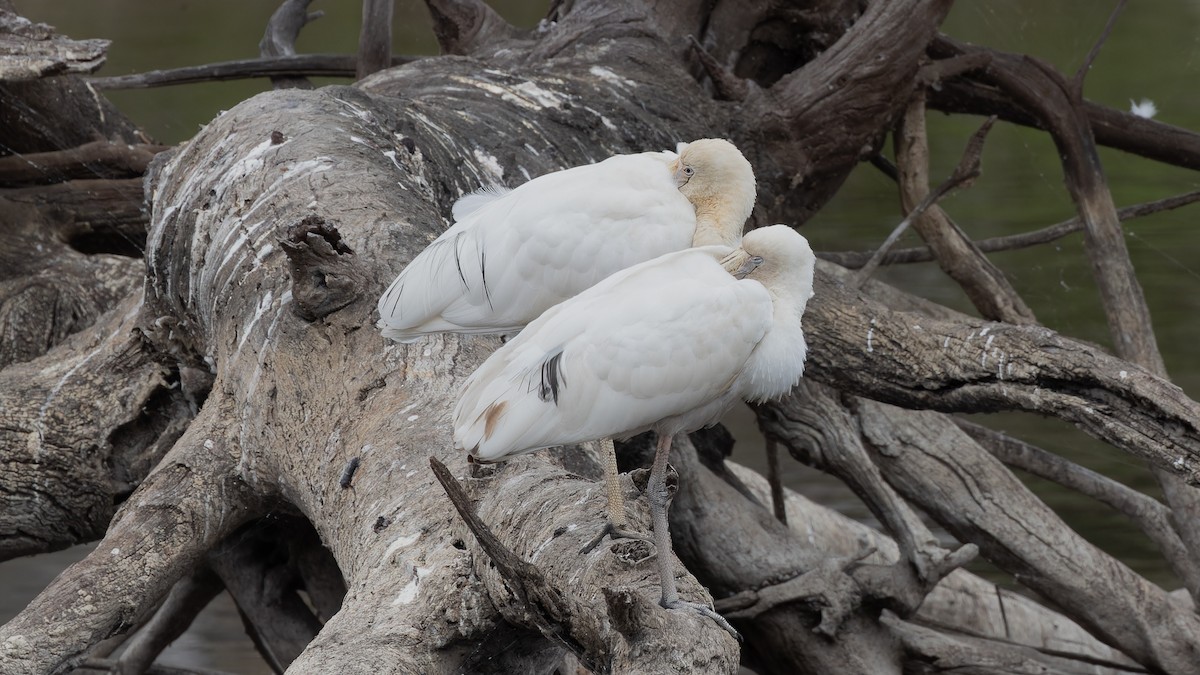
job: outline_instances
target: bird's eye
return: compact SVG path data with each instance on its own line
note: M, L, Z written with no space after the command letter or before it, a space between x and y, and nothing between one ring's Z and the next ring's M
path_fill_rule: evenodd
M749 260L750 263L756 266L760 265L764 262L764 258L760 256L752 256Z
M684 175L691 177L696 172L693 168L689 166L685 166L683 170Z

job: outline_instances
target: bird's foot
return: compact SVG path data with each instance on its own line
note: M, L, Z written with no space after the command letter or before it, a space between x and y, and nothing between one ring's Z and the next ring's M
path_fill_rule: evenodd
M742 642L742 636L729 624L727 620L706 604L688 602L680 599L676 599L672 601L661 601L660 604L665 608L671 610L688 610L696 612L712 620L725 630L739 642Z
M618 527L609 522L605 526L600 533L585 546L579 553L587 555L594 550L606 537L610 537L615 540L621 538L638 540L653 543L653 539L651 536L635 532Z

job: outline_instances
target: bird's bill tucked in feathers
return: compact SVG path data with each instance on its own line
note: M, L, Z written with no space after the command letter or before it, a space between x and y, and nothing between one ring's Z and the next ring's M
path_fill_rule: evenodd
M676 184L677 188L683 188L694 174L694 168L685 164L682 158L678 158L669 165L671 172Z
M738 248L721 260L721 266L735 278L740 280L743 279L764 263L763 257L750 254L742 248Z

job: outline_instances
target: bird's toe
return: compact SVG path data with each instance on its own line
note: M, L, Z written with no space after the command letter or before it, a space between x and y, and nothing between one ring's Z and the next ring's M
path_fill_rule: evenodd
M665 601L661 603L664 608L671 610L694 611L712 620L733 637L741 643L743 637L729 624L727 620L706 604L688 602L680 599L676 599L672 601Z

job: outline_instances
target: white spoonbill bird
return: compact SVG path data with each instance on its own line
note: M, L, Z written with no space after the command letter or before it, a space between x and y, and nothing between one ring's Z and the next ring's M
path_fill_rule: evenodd
M430 333L515 333L549 308L622 269L663 254L697 245L722 244L735 246L755 201L755 182L751 166L732 143L719 139L703 139L679 146L679 153L657 152L613 156L601 162L546 174L510 190L488 188L461 198L452 209L456 222L406 266L379 300L379 327L385 337L408 343Z
M677 146L677 152L654 152L615 156L598 163L569 169L539 177L512 190L490 188L462 197L452 209L456 223L424 250L401 273L379 300L380 327L385 337L408 343L430 333L514 333L556 304L584 290L613 273L662 254L694 246L737 243L755 201L755 179L750 164L732 143L721 139L702 139ZM625 530L625 515L611 439L600 441L609 501L609 521L602 535L638 536Z
M611 437L621 438L652 429L659 437L648 489L662 588L662 606L694 608L726 625L709 607L679 600L672 570L665 475L672 437L716 422L737 400L763 401L786 394L802 377L806 346L800 320L813 290L814 255L805 238L786 226L774 225L747 233L737 249L713 245L667 254L620 272L549 310L493 354L467 380L453 415L453 442L477 461L495 461L537 449Z

